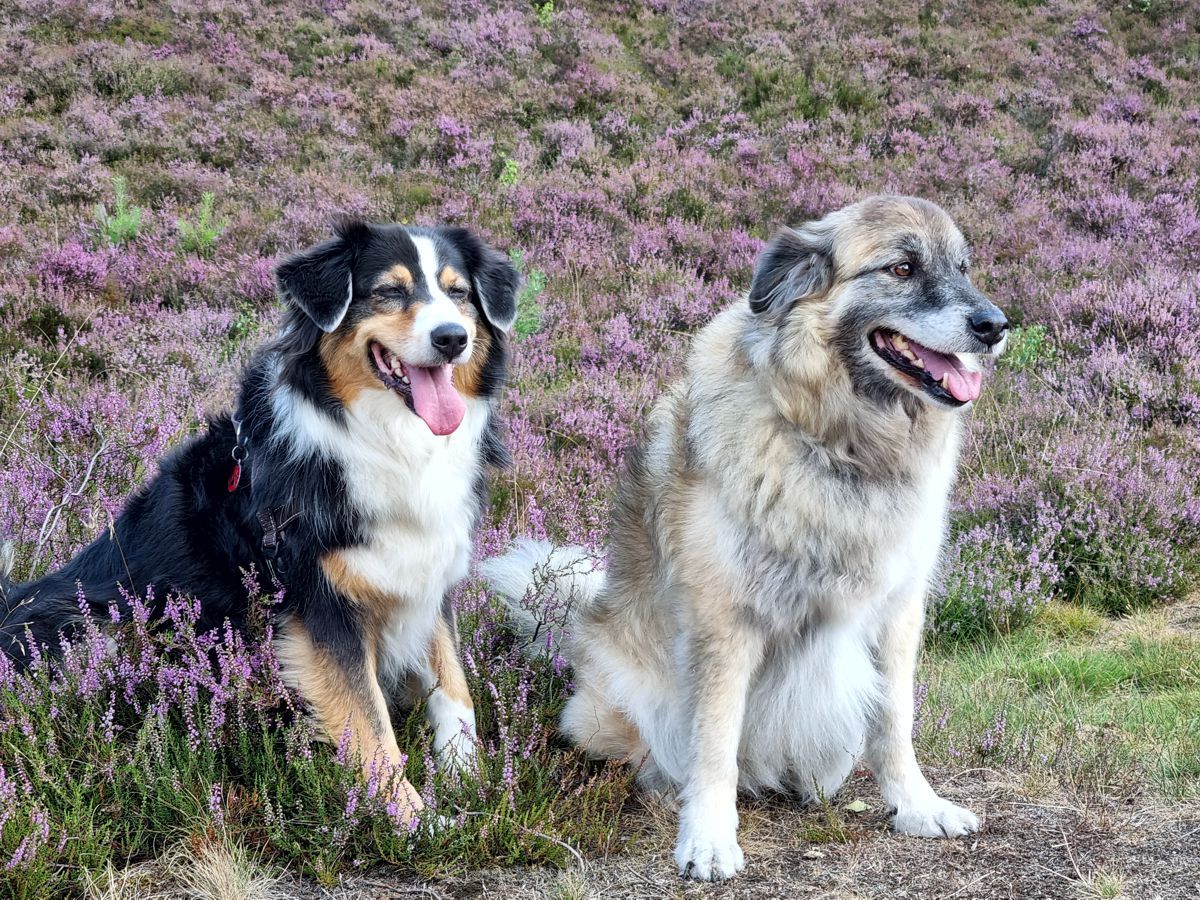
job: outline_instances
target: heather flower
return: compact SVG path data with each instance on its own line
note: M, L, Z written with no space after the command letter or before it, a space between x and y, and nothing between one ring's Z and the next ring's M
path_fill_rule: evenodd
M543 276L537 330L516 340L503 414L515 465L494 479L476 554L493 555L517 534L603 549L615 479L652 403L680 367L691 334L746 290L756 256L774 229L883 189L930 195L949 209L974 245L973 277L1021 326L970 421L930 620L940 639L981 640L1028 625L1048 600L1082 601L1120 613L1184 593L1200 555L1200 349L1197 77L1186 66L1195 17L1039 6L1003 11L989 31L946 10L883 34L863 34L846 4L809 8L662 0L632 16L593 4L502 8L477 0L389 9L386 29L359 3L214 5L201 17L128 16L109 0L19 0L0 35L0 344L0 538L16 540L21 579L60 564L107 525L169 449L231 403L241 361L278 320L271 265L281 255L325 236L335 215L473 225ZM87 794L151 804L158 786L236 831L245 816L270 852L301 856L329 879L348 861L405 855L425 840L415 822L392 822L378 776L351 794L358 773L345 744L317 746L301 702L282 685L271 647L275 596L262 599L251 628L196 635L194 602L157 592L125 597L85 626L55 668L36 647L25 675L0 658L0 863L12 874L76 869L46 781L63 759L95 758ZM456 593L465 665L480 711L479 771L447 786L427 758L429 736L415 719L399 735L422 793L457 811L484 854L511 826L485 818L503 808L524 816L523 798L554 759L553 712L571 685L557 621L546 622L546 653L531 661L514 648L490 595L472 580ZM110 247L95 223L119 173L142 216L135 236ZM181 252L177 220L193 215L208 192L228 224L207 255ZM244 748L259 745L278 769L247 791ZM299 853L287 825L319 810L323 825ZM948 708L929 709L918 686L916 728L946 729ZM999 720L972 746L982 754L1002 752L1012 740ZM572 784L553 808L584 791Z

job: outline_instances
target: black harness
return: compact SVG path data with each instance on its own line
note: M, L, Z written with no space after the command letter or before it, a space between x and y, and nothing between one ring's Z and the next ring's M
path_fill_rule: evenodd
M256 518L262 532L261 551L268 571L273 580L281 584L286 573L286 566L279 555L284 543L286 529L303 517L303 512L290 506L264 507L257 512ZM235 431L235 445L231 453L234 464L227 482L228 493L232 494L238 490L241 482L243 465L248 459L248 450L242 439L241 432L242 423L240 418L234 416L231 420Z

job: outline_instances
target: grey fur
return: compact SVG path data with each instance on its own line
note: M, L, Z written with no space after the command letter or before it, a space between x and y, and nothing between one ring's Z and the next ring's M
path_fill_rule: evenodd
M985 301L964 275L965 243L949 217L931 202L880 196L781 234L760 261L750 302L726 310L696 336L683 376L659 400L618 487L607 575L563 578L558 593L568 592L565 651L575 666L578 689L562 714L562 729L591 754L635 763L644 782L678 789L682 802L676 860L682 873L705 879L729 878L745 865L736 837L736 792L782 789L810 798L835 792L861 757L875 770L899 831L926 836L962 835L979 827L972 813L936 796L917 766L911 743L913 674L923 623L925 594L941 546L960 440L961 410L883 359L870 344L877 329L900 334L975 366L977 353L995 354L968 330L964 317ZM580 551L526 545L484 567L495 587L517 602L559 561L578 562ZM921 279L894 275L895 259L912 259Z

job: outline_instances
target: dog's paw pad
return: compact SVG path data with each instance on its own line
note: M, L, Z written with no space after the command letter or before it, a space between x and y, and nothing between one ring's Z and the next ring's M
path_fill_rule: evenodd
M944 799L935 797L931 802L899 810L893 821L896 832L916 836L937 838L950 837L960 837L979 831L979 822L974 813L967 809Z
M745 867L744 855L734 836L719 838L711 836L681 834L675 852L675 859L681 876L703 881L719 881L731 878Z

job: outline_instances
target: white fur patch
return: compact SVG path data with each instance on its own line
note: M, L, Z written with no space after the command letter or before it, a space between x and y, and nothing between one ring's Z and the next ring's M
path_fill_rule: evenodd
M466 768L474 758L477 735L475 714L472 708L450 698L441 689L435 689L427 700L426 707L427 718L434 730L434 751L443 766Z
M438 278L442 265L438 257L436 247L430 238L422 236L413 236L412 240L417 250L419 265L432 301L421 305L413 322L413 338L417 345L431 348L431 333L442 324L457 324L465 327L466 320L455 304L441 288ZM474 343L469 340L465 348L455 360L456 364L466 362L470 357ZM437 362L431 359L430 364Z
M381 678L391 681L424 662L445 594L466 575L470 558L475 485L481 471L480 441L490 413L489 402L467 397L467 412L460 427L448 436L436 436L391 392L364 391L345 413L345 423L338 423L283 386L274 395L276 414L288 422L293 456L320 454L338 461L348 487L348 500L365 520L367 538L363 544L344 550L341 556L354 574L398 601L380 644L378 666Z
M705 881L718 881L731 878L745 867L744 854L737 841L738 815L733 800L698 799L685 804L680 815L680 825L674 857L681 875Z

